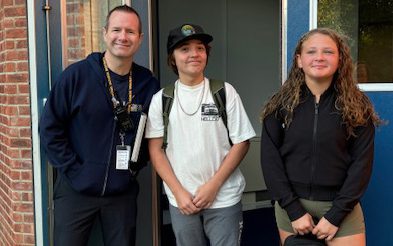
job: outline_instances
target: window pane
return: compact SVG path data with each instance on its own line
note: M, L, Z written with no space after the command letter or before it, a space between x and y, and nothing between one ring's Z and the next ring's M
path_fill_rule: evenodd
M338 31L348 36L354 61L357 66L357 76L360 83L393 83L393 0L319 0L318 5L318 27L329 27Z

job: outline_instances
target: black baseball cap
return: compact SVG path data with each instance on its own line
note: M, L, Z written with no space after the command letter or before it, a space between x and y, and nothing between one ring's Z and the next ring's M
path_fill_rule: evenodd
M192 24L184 24L172 30L171 30L168 37L167 44L167 50L168 54L179 44L183 42L188 40L195 39L199 40L206 44L210 43L213 39L214 38L210 35L205 33L201 26L196 25Z

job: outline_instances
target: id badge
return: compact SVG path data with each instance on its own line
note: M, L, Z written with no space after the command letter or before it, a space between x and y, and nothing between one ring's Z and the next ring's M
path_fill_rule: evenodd
M127 145L118 145L116 148L116 169L119 170L128 170L128 166L130 158L131 148L131 147Z

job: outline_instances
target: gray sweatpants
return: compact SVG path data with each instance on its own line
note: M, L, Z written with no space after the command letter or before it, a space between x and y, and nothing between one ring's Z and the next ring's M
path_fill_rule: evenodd
M243 226L242 207L241 201L240 202L230 207L213 209L205 209L196 214L190 215L183 215L178 208L170 205L170 211L172 223L172 226L176 239L177 246L203 246L207 245L206 237L209 241L211 246L236 246L240 245L241 235Z

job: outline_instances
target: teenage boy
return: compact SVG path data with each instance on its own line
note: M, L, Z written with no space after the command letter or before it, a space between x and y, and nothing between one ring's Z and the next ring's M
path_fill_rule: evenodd
M250 138L254 137L255 133L247 116L239 96L233 87L229 83L224 83L226 100L227 128L220 114L211 93L212 81L204 76L210 49L209 43L213 40L212 36L205 33L199 25L185 24L170 31L167 44L168 64L179 77L174 84L174 98L169 116L169 123L167 127L167 137L164 138L163 103L163 89L155 94L152 100L146 131L146 136L149 140L149 149L151 160L155 169L164 182L164 187L170 203L170 211L173 229L176 237L177 245L198 246L207 245L206 237L212 246L240 245L241 232L243 224L241 199L245 184L244 178L238 167L248 150Z

